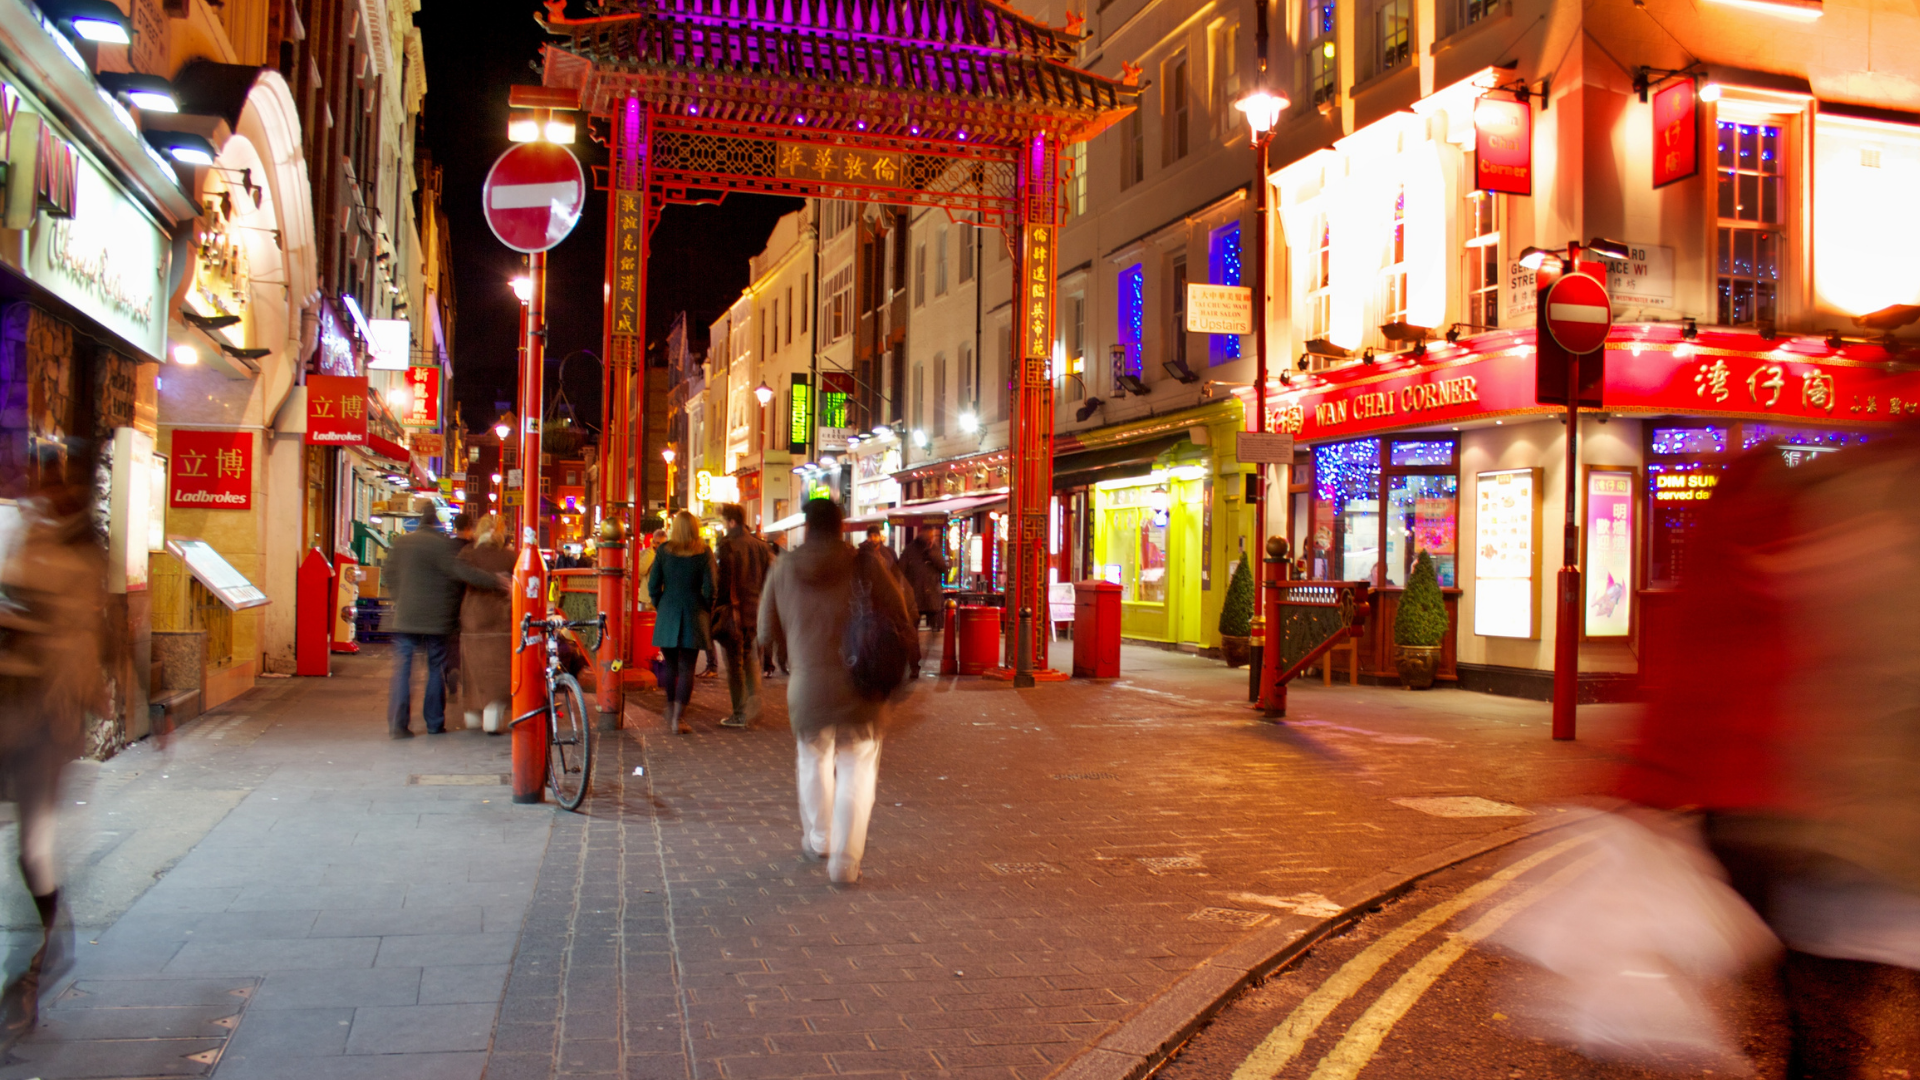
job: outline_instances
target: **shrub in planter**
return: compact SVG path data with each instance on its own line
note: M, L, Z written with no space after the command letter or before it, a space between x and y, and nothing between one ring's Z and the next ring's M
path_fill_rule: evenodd
M1218 630L1222 637L1222 650L1229 667L1238 667L1247 660L1256 591L1249 560L1242 556L1230 578L1218 624Z
M1424 689L1431 686L1439 660L1439 655L1449 627L1447 613L1430 555L1424 551L1419 554L1407 585L1400 599L1394 622L1394 639L1396 646L1396 663L1404 683L1411 689Z

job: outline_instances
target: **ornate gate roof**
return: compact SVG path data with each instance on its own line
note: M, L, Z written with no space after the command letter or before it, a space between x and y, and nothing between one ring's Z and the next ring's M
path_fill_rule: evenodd
M550 0L542 25L562 42L547 46L547 84L579 87L586 110L606 116L617 98L632 93L648 99L657 118L748 124L762 134L829 142L838 133L861 140L949 141L975 148L1010 150L1041 129L1069 142L1091 137L1137 106L1138 87L1073 67L1078 19L1065 28L1049 28L993 0L636 0L633 10L579 19L566 19L563 4Z

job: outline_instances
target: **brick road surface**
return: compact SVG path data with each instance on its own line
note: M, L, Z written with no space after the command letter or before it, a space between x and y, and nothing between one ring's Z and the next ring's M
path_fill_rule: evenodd
M1409 859L1526 819L1501 815L1601 792L1630 708L1585 708L1581 742L1551 743L1545 705L1448 691L1296 686L1288 724L1263 724L1241 706L1245 675L1197 657L1129 646L1124 680L1011 689L1000 683L927 679L888 733L863 883L839 892L799 856L791 746L778 679L767 684L768 713L753 731L719 730L725 685L701 681L686 737L660 726L657 695L635 695L624 731L606 735L585 815L507 801L508 741L465 732L393 743L384 738L384 657L345 658L331 680L276 680L191 725L166 750L145 743L80 776L67 812L81 962L54 987L44 1030L14 1049L0 1079L159 1076L396 1078L933 1076L1045 1077L1202 962L1270 921ZM34 919L22 887L0 891L11 939Z

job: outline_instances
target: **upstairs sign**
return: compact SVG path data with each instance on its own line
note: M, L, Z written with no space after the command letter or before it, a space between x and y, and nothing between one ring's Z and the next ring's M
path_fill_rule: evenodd
M485 218L496 237L509 248L526 253L547 252L567 237L579 219L586 196L585 175L577 159L563 146L546 142L516 144L495 161L483 186Z

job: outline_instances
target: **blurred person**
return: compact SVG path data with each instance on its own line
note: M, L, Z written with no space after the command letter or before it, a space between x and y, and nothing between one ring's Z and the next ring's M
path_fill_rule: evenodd
M657 612L652 642L664 653L662 687L666 693L666 720L679 734L691 734L692 728L683 717L691 695L694 670L699 655L709 644L709 610L714 597L713 557L692 514L682 509L673 515L666 543L660 547L648 575L648 590Z
M442 678L445 685L454 688L457 694L464 685L461 675L462 657L460 628L457 624L454 630L447 638L446 657ZM450 523L453 536L457 544L456 553L463 552L474 542L475 519L470 513L462 512L454 517Z
M727 531L718 546L717 592L713 618L713 639L725 650L728 687L732 712L720 724L725 727L745 729L760 712L762 670L757 642L757 622L762 591L773 557L768 544L746 529L744 507L729 502L720 509Z
M23 971L10 979L0 997L0 1043L11 1044L36 1025L40 984L56 980L72 958L71 932L61 902L55 831L61 775L67 764L83 753L87 715L109 715L104 673L109 664L105 617L107 561L90 510L92 489L59 475L71 462L49 462L33 496L23 501L24 534L0 570L7 605L0 613L0 628L6 632L0 659L0 681L9 700L0 712L0 793L15 804L19 825L19 866L40 921L40 941Z
M899 557L887 543L883 526L876 524L871 524L866 527L864 540L859 547L860 551L878 560L887 570L901 590L906 609L908 625L918 625L918 614L916 600L901 569ZM911 677L916 678L920 677L922 660L918 633L911 636L914 647L911 669Z
M762 678L772 678L777 670L783 674L789 673L785 646L784 642L775 642L771 646L759 648ZM761 538L768 548L770 556L776 559L786 553L784 544L778 536Z
M937 635L944 629L945 617L944 582L950 567L943 550L939 527L921 526L897 560L900 575L906 586L909 608L914 617L913 624L917 627L924 621L926 627ZM917 657L925 655L929 647L928 642L916 631L914 638ZM939 643L936 635L931 647L938 648ZM916 661L915 674L917 678L919 666Z
M667 539L662 519L657 514L649 514L642 518L636 536L636 550L634 555L633 570L637 580L647 579L658 548ZM639 600L644 607L650 605L650 601L644 597Z
M1902 433L1789 468L1776 448L1765 448L1738 461L1722 475L1687 554L1694 571L1682 584L1672 668L1678 675L1645 717L1622 793L1646 805L1701 812L1704 837L1734 886L1786 945L1779 972L1791 1026L1789 1074L1795 1080L1852 1080L1920 1071L1920 803L1920 553L1920 439Z
M428 734L445 733L445 681L446 640L457 629L466 586L506 593L511 587L509 575L492 573L458 560L459 541L431 529L421 528L392 542L386 564L387 581L393 600L391 625L395 649L388 712L390 738L412 738L410 726L412 669L415 652L424 652L428 667L422 709Z
M790 723L796 739L796 774L803 856L811 861L827 860L830 881L844 886L858 882L875 791L885 703L868 699L854 684L842 651L857 574L865 574L875 610L907 634L906 607L896 584L875 559L860 559L842 536L842 514L836 502L816 498L805 505L805 541L774 562L762 597L757 631L762 646L785 641L793 664L787 697Z
M510 697L510 680L512 656L512 603L510 594L492 589L468 588L461 603L459 624L462 647L468 661L462 668L461 699L468 729L482 728L490 735L502 734ZM485 573L510 577L517 553L506 544L508 529L499 515L487 515L472 529L473 543L458 554L459 561Z

